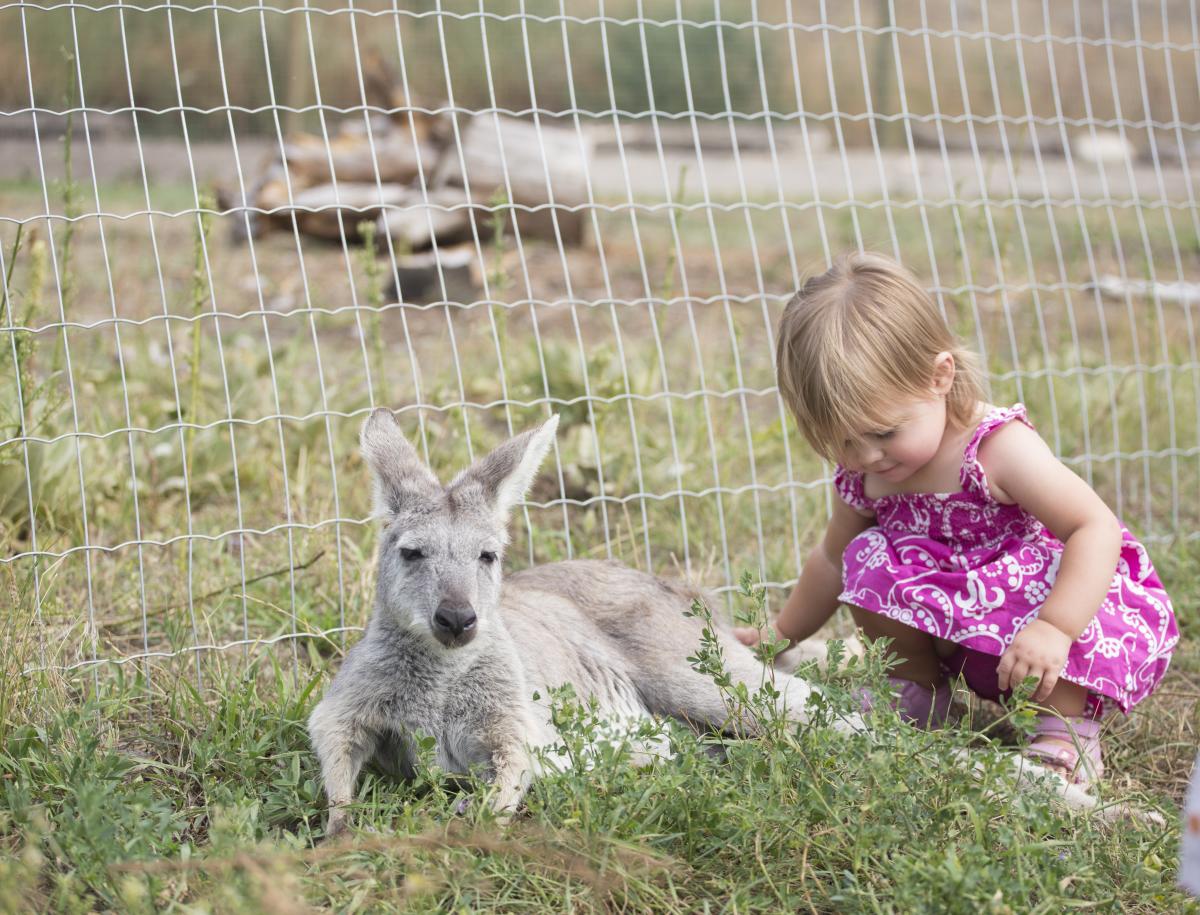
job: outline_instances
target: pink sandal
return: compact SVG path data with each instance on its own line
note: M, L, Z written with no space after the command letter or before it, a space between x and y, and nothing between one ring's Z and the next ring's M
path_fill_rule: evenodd
M1087 789L1101 778L1104 770L1099 739L1102 724L1096 719L1073 717L1064 719L1053 715L1039 715L1031 742L1023 752L1026 757L1063 771L1065 779Z
M921 685L913 681L889 675L888 680L897 695L893 703L901 718L919 728L926 729L937 729L943 727L950 713L952 690L943 682L933 689ZM864 689L860 696L861 709L864 713L874 708L874 697Z

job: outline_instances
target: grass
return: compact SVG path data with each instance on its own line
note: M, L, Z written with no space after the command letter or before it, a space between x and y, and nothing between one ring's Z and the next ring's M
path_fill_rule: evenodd
M1171 825L1165 830L1128 824L1109 831L1090 818L1068 816L1040 791L1014 792L995 756L966 725L941 734L923 734L882 713L868 738L842 738L817 722L794 733L783 727L762 740L725 742L722 762L685 734L673 734L674 758L634 770L625 749L610 750L535 784L526 816L507 829L496 827L477 800L459 815L461 795L426 758L410 787L367 776L359 794L358 822L366 830L346 845L318 846L322 816L317 770L303 731L307 709L335 664L312 654L299 681L278 658L216 662L204 693L186 677L108 678L85 694L50 678L17 679L17 712L0 731L0 908L6 911L306 911L327 906L343 911L781 911L1058 911L1076 907L1176 913L1191 905L1170 886L1178 839L1172 814L1199 724L1178 702L1156 696L1132 722L1119 722L1110 737L1111 795L1163 810ZM809 674L826 682L831 710L845 706L852 685L880 682L881 657ZM568 707L560 717L565 745L579 751L595 730L586 710ZM1200 685L1200 658L1188 647L1163 691ZM986 770L981 783L949 758L953 748L968 746Z
M0 910L351 911L425 910L1055 912L1071 907L1177 913L1190 904L1172 887L1179 832L1174 818L1199 736L1198 570L1199 486L1200 396L1190 315L1181 306L1095 298L1084 286L1091 270L1173 278L1172 232L1185 276L1196 276L1200 249L1191 220L1168 211L1036 210L929 209L929 236L915 209L893 212L900 254L927 278L933 249L950 316L986 353L998 403L1024 397L1040 429L1149 542L1179 613L1185 639L1162 689L1131 717L1110 722L1106 795L1164 811L1169 827L1104 829L1088 818L1071 819L1038 792L1013 794L994 771L979 785L950 757L965 744L991 767L984 723L927 736L883 715L869 739L843 739L819 727L726 746L724 762L683 738L673 759L636 772L619 753L539 782L526 818L500 830L475 805L457 816L458 791L427 763L413 787L367 778L360 793L363 833L352 847L319 847L322 804L302 723L353 635L323 632L364 623L372 594L368 485L354 442L365 411L386 400L438 472L446 473L554 409L563 416L557 450L515 526L509 565L600 555L730 585L747 569L775 602L825 518L825 471L784 423L773 391L768 334L800 268L820 262L822 233L835 250L854 240L850 210L690 212L602 212L591 244L605 248L613 305L590 246L567 252L567 274L555 249L480 227L492 299L485 307L391 306L380 293L391 271L370 255L271 235L250 246L228 242L229 217L76 219L0 231L7 290L0 350L0 589ZM833 699L882 674L875 658L821 675ZM103 209L132 214L144 207L140 187L104 187ZM42 211L40 187L5 185L6 212ZM889 250L892 236L878 208L857 212L870 244ZM53 667L150 651L177 655L63 672ZM189 645L306 636L194 656ZM86 213L94 201L76 190L51 205ZM564 740L587 740L587 715L574 715ZM157 188L154 194L188 208L190 189ZM68 293L60 312L58 274L69 248Z

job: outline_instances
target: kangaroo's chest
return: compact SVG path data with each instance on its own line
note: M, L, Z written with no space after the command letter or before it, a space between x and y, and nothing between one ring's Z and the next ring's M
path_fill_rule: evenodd
M495 670L488 670L486 663L449 674L422 676L419 688L412 688L412 683L397 688L389 698L384 714L390 727L417 737L423 736L434 739L436 763L449 772L465 772L470 769L490 766L495 735L510 728L510 720L519 716L519 700L513 678Z
M479 739L478 733L451 722L446 722L436 740L436 761L439 766L451 773L465 773L471 770L485 770L490 768L492 760L492 750Z

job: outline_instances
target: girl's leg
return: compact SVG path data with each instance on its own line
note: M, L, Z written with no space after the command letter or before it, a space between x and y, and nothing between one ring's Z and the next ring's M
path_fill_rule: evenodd
M1060 679L1048 698L1042 703L1056 714L1041 714L1027 753L1041 763L1061 771L1067 779L1086 786L1100 777L1103 769L1099 738L1100 726L1098 721L1083 717L1087 706L1088 692L1083 686Z
M951 690L945 685L935 638L898 622L856 607L851 607L853 616L868 640L885 637L891 640L890 648L901 660L888 677L896 692L895 707L903 719L921 728L937 728L943 726L950 712ZM863 695L864 712L874 704L871 695Z
M892 676L916 683L923 687L932 689L944 681L934 637L902 623L852 605L850 609L856 623L870 642L881 637L891 639L890 649L902 660L892 671Z
M1088 692L1086 688L1078 684L1063 679L1059 679L1051 693L1042 704L1065 718L1077 717L1082 716L1086 707Z

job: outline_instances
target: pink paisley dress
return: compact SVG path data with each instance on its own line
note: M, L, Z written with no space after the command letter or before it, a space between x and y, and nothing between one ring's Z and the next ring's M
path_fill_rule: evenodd
M944 661L948 673L963 674L972 690L989 698L997 698L996 664L1017 633L1036 617L1054 582L1064 546L1034 517L1019 506L999 503L990 495L984 470L976 458L981 441L1014 418L1030 426L1023 404L993 410L983 418L965 450L960 475L961 491L950 493L898 493L871 499L865 495L862 474L837 467L834 480L839 497L856 510L873 513L878 523L851 540L844 553L842 602L879 614L953 643L957 650ZM1142 545L1125 528L1117 567L1106 597L1095 618L1071 646L1062 677L1089 689L1089 714L1099 716L1108 700L1125 712L1151 693L1164 675L1179 637L1172 605Z

